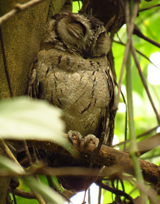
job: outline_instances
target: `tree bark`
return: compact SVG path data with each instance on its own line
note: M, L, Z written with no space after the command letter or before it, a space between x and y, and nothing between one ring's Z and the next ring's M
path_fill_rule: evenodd
M59 13L65 2L65 0L46 0L39 4L15 15L9 19L1 25L2 33L3 40L6 58L8 66L9 73L11 86L13 91L13 95L16 96L26 95L28 80L28 75L31 64L39 51L39 47L41 39L42 29L47 20L48 16L55 15L53 14ZM10 94L7 80L5 72L3 58L2 54L2 50L0 48L0 80L1 78L0 87L0 99L9 98ZM28 2L28 0L6 0L4 1L0 1L0 16L2 16L10 11L14 9L14 8L17 3L22 4ZM8 192L9 183L10 179L8 178L0 178L0 204L4 204L6 196Z
M9 71L11 85L12 87L14 96L20 96L26 94L28 79L28 75L31 64L36 56L39 50L40 41L43 27L46 22L49 15L53 15L60 12L65 0L46 0L39 4L26 10L23 12L19 13L11 18L7 21L2 24L2 32L6 57ZM0 74L1 78L0 95L0 99L11 97L10 96L4 68L2 53L0 49ZM17 3L17 0L8 0L0 2L0 16L2 16L14 8ZM22 4L28 2L28 0L19 0L18 3Z
M4 204L6 199L6 197L8 193L10 181L10 177L0 177L0 204ZM2 149L0 147L0 155L6 156L6 155Z
M98 174L101 177L117 175L120 173L124 172L133 176L135 176L133 163L128 153L122 152L118 150L112 148L105 145L102 145L102 146L97 156L93 162L97 164L105 167L102 172ZM147 161L145 161L141 159L139 159L140 166L143 174L144 180L150 183L159 188L160 188L160 175L159 166L156 165ZM84 161L85 160L89 162L93 155L93 153L95 149L95 145L91 143L90 142L84 150L84 140L83 138L79 147L76 139L73 139L73 143L74 147L69 147L69 148L74 156L75 154L75 160L80 160ZM56 153L62 156L66 155L71 157L72 159L72 155L69 152L53 142L31 140L27 142L29 146L30 146L34 147L38 149L42 149ZM80 174L81 175L87 175L88 172L82 169L77 172L73 167L73 169L69 167L68 169L66 168L62 169L56 167L56 169L51 170L40 170L36 171L37 174L56 175L56 176L65 175L78 175L79 172ZM96 171L90 172L90 175L93 174L92 177L93 176L97 175L97 169ZM20 141L15 141L16 143L20 143ZM67 135L64 136L67 137Z
M106 167L101 174L101 176L113 176L111 175L115 173L120 173L124 172L131 175L135 176L133 163L128 153L122 152L112 148L105 145L102 145L102 146L95 160L95 163ZM159 166L156 165L147 161L145 161L141 159L139 159L139 161L144 180L150 183L159 188L160 188L160 175ZM95 145L90 143L88 145L86 149L84 149L84 140L82 140L80 147L79 147L76 139L73 139L73 143L75 147L72 151L80 155L79 159L84 160L90 161L90 159L92 156L95 149ZM29 141L29 144L35 147L40 149L44 149L65 155L70 155L72 158L71 154L59 146L51 142ZM74 158L77 159L79 158Z

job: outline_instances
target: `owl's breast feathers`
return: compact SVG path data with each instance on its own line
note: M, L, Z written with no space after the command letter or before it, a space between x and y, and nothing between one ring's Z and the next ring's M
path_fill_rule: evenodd
M113 85L112 76L110 70L109 63L106 56L102 57L95 58L89 59L84 59L80 56L55 49L51 49L47 50L41 50L38 55L37 74L37 79L39 86L39 97L48 101L52 104L61 108L64 112L63 118L66 124L66 131L75 130L79 132L84 136L88 134L93 134L99 137L101 133L100 130L101 128L102 118L106 110L106 107L109 107L111 101L113 96Z

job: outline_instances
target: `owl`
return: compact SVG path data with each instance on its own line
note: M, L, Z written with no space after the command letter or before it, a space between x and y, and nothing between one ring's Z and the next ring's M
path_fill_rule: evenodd
M110 64L107 58L107 55L111 48L111 41L102 22L95 18L94 17L82 14L74 14L62 13L54 16L45 26L38 55L37 60L33 66L28 88L29 94L40 99L44 99L63 110L63 119L66 125L66 132L73 133L70 131L76 131L80 137L90 138L100 138L102 133L104 130L104 124L106 120L106 116L110 119L111 115L110 111L113 105L114 99L114 84ZM38 157L42 159L46 159L48 164L55 167L74 166L89 166L89 163L82 161L76 161L67 156L63 157L55 153L47 152L43 150L38 150ZM64 188L71 190L78 191L84 190L86 187L86 178L82 177L64 176L58 178ZM111 146L112 138L108 132L108 140L103 142L107 144Z

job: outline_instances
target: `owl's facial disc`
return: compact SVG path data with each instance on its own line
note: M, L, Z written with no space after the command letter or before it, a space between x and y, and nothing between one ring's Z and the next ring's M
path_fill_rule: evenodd
M59 14L63 16L64 17L59 18L57 24L56 29L59 36L65 45L70 49L77 52L85 58L99 57L102 56L106 55L110 49L110 40L108 35L107 34L102 22L101 22L97 19L93 17L86 16L81 14Z

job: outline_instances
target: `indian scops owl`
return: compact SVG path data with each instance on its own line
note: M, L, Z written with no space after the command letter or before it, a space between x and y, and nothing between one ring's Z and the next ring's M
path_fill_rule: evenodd
M73 130L77 131L84 137L89 134L93 134L98 138L100 138L103 128L102 126L106 110L112 106L114 98L114 85L110 68L110 65L107 59L107 53L109 52L111 45L110 39L102 22L95 18L94 17L81 14L71 14L63 13L55 16L46 24L37 61L34 66L29 84L29 93L31 89L33 89L33 93L37 95L37 98L44 99L50 103L62 109L64 113L63 118L66 124L66 132ZM49 154L43 151L38 153L48 157L48 163L52 166L86 166L90 164L72 162L69 158L53 157L57 154L53 153ZM81 190L85 188L83 184L84 182L82 178L78 179L77 177L64 177L59 179L63 186L68 189Z

